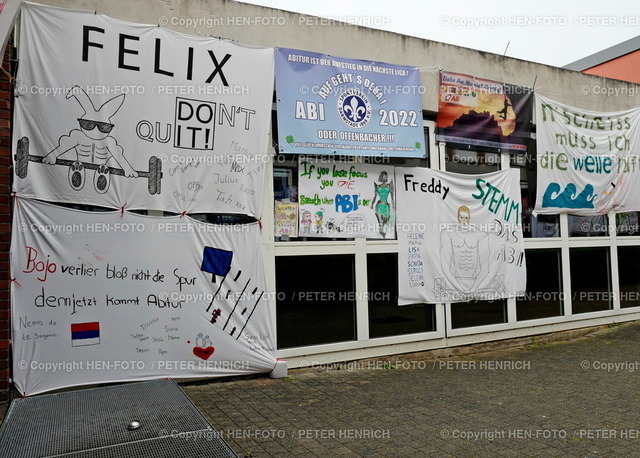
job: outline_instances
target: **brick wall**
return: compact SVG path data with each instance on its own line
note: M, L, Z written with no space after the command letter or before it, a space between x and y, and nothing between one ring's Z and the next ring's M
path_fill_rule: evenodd
M11 156L11 83L7 73L11 74L10 46L5 52L2 67L8 73L0 72L0 403L9 399L10 353L10 277L9 260L11 225L11 181L12 177Z

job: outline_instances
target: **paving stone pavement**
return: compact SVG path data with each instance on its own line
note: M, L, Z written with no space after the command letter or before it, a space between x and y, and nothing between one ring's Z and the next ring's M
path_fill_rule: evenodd
M434 360L426 353L289 371L289 378L276 380L263 376L258 377L182 384L182 388L240 457L295 457L372 456L406 457L425 456L443 457L508 456L640 456L640 321L602 330L581 339L551 344L533 344L522 348Z

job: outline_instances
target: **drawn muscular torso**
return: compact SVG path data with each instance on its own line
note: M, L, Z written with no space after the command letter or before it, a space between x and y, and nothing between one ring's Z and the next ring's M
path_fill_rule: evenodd
M109 149L109 146L114 147L115 141L110 137L100 140L93 140L80 131L75 130L70 133L71 140L78 145L75 146L80 161L89 162L99 164L104 164L111 158L112 154Z
M480 234L469 232L451 234L451 244L453 248L453 257L452 261L457 274L458 278L475 278L478 272L479 264L479 256L478 247Z
M460 226L455 230L441 231L441 251L443 272L453 287L465 291L474 290L487 274L486 267L488 260L488 241L486 233Z
M75 149L78 161L92 163L106 166L109 159L113 158L117 165L123 169L125 176L132 177L138 177L137 173L131 166L124 156L122 148L113 137L109 136L102 138L91 138L82 131L74 128L68 135L60 137L58 146L43 158L43 162L49 164L55 164L57 157L72 149Z

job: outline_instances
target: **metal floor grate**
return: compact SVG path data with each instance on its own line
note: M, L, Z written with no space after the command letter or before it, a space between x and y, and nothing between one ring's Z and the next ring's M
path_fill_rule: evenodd
M0 430L0 450L3 457L71 457L75 458L94 457L145 457L154 458L165 457L212 458L237 456L172 380L159 380L17 399L11 405ZM140 421L140 428L130 431L127 427L132 420Z

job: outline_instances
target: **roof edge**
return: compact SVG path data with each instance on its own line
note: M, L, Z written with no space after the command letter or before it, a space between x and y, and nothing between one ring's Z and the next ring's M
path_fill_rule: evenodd
M562 67L569 70L582 71L612 60L640 49L640 35L600 51L568 64Z

